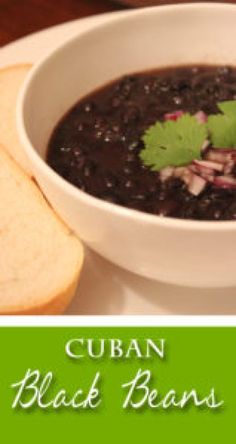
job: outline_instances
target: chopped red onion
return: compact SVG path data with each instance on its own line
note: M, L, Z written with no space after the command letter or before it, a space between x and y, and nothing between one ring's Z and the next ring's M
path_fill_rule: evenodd
M188 167L193 173L198 175L200 176L208 182L212 182L216 173L214 170L210 169L203 167L205 168L200 168L194 165L192 165Z
M207 180L204 178L196 174L188 167L180 167L175 169L175 174L174 172L175 177L178 177L183 180L187 187L189 192L194 195L196 196L200 194L203 190L207 184Z
M198 122L202 124L202 123L206 123L208 119L208 117L204 112L200 110L201 111L199 111L194 115Z
M192 180L193 173L187 168L186 167L183 173L182 178L182 179L185 183L188 187L189 186Z
M203 143L201 150L202 154L204 151L204 159L200 160L196 159L188 166L178 167L169 166L162 169L159 174L162 183L172 177L181 179L185 184L192 195L197 196L204 190L207 183L211 183L217 187L224 188L236 188L236 178L232 177L232 172L236 165L236 148L208 148L210 142L207 138ZM185 114L183 110L177 110L164 115L164 121L175 121ZM199 123L204 125L208 120L208 116L201 109L193 115Z
M224 149L226 150L215 148L217 149L210 149L207 154L206 158L211 161L218 162L222 164L224 164L232 160L236 155L236 151L231 149Z
M170 166L163 168L160 172L160 178L162 182L163 182L172 176L173 176L175 168Z
M211 148L206 150L210 143L207 139L203 143L201 151L206 151L202 160L194 159L190 165L181 167L176 167L170 166L163 168L160 172L160 178L163 182L172 177L178 178L182 180L188 188L189 192L195 196L198 196L204 189L207 183L211 183L217 187L230 189L231 188L236 188L236 178L232 177L232 172L236 164L236 149L230 148ZM170 113L166 113L164 117L166 121L169 120L175 121L185 113L181 110ZM205 123L209 117L202 111L198 111L195 116L199 123Z
M182 178L184 173L186 169L186 167L176 167L174 171L174 176L177 178Z
M228 189L232 188L236 188L236 179L230 176L229 176L223 175L225 176L216 176L214 179L214 180L213 184L218 187L222 188L226 188Z
M188 188L189 192L195 196L198 196L204 189L207 183L207 181L201 177L195 174L192 174L191 180L188 186Z
M219 172L223 171L223 165L220 163L207 160L194 160L193 163L195 165L201 170L202 168L205 169L219 171Z
M224 175L230 175L228 174L232 173L232 171L235 165L235 161L233 160L232 160L228 162L224 165Z
M164 116L164 118L166 121L170 120L175 121L182 116L183 116L184 112L185 111L179 110L177 110L170 113L166 113Z
M188 167L176 167L174 173L174 177L178 178L184 181L187 186L190 183L192 174L193 174Z
M221 148L216 147L212 148L212 151L217 152L223 154L229 154L236 155L236 149L232 148Z

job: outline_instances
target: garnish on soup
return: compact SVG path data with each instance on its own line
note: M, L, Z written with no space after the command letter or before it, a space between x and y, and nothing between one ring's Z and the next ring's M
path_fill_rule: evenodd
M232 148L236 147L236 100L219 103L217 105L222 112L221 114L211 115L207 116L203 111L199 111L193 116L182 111L178 111L167 114L164 117L166 121L162 122L157 122L147 129L142 139L145 147L140 153L140 157L144 164L149 167L154 171L159 171L161 180L164 181L172 177L177 177L183 180L191 194L198 196L204 189L208 182L222 188L236 188L236 180L231 173L236 165L236 151ZM205 156L206 160L200 160L204 158L204 152L208 145L212 147ZM214 151L220 148L227 148L221 150L220 154ZM175 168L181 166L186 168Z
M66 179L79 188L101 199L141 211L163 216L200 220L236 220L236 68L220 66L170 68L126 76L90 94L73 107L56 127L49 144L48 161L51 166Z
M152 170L159 171L163 168L169 166L182 166L190 163L192 160L201 158L201 150L207 138L207 130L205 124L200 123L196 118L188 113L184 113L175 120L167 116L167 120L164 122L157 122L147 130L142 139L144 143L145 147L140 153L140 157L145 165L151 167Z
M226 101L218 104L218 107L222 113L218 114L209 116L207 126L210 134L211 142L214 147L228 148L229 147L236 147L236 100L231 101Z

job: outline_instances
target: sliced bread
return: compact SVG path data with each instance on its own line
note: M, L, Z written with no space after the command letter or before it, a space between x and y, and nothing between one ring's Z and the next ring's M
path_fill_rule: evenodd
M17 65L1 69L0 70L0 142L13 158L29 175L30 173L30 168L28 160L24 152L19 143L16 127L16 103L19 90L25 78L31 67L28 63L24 65Z
M15 111L18 92L26 75L30 69L30 65L19 65L0 70L0 229L0 314L60 314L65 310L75 292L83 261L83 247L80 242L61 221L50 207L35 183L29 176L30 172L29 164L18 138L15 119Z
M80 242L58 218L48 204L36 185L18 166L0 146L0 278L0 314L56 314L64 311L75 291L83 260L83 248Z

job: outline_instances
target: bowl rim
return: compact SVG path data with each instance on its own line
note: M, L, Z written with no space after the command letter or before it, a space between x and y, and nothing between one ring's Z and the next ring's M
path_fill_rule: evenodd
M42 70L44 66L52 57L64 52L78 39L89 34L95 33L104 28L112 28L113 24L134 19L138 16L154 14L170 13L174 12L181 13L181 11L196 10L225 10L236 13L236 4L228 3L218 3L201 2L197 3L170 4L166 5L153 6L124 11L114 12L110 14L108 20L104 23L95 24L90 28L79 33L67 39L62 43L50 50L34 64L26 78L21 88L17 99L16 112L16 119L17 129L22 146L27 156L35 167L42 172L44 176L48 176L55 186L64 192L69 194L83 202L99 210L107 211L115 216L120 216L130 220L138 219L141 223L159 226L163 228L192 231L236 231L236 220L220 221L199 220L185 219L156 215L125 207L119 204L111 203L91 195L79 189L61 176L47 164L46 160L41 157L31 142L26 130L24 122L24 106L30 85L36 75Z

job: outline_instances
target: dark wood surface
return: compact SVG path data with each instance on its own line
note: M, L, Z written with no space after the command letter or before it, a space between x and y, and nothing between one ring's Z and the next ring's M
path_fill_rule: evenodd
M126 8L117 3L106 0L0 0L0 46L2 46L28 34L63 22L88 16L95 14L103 13L111 11L115 11Z
M118 3L121 4L138 7L150 6L167 4L180 3L199 3L207 1L211 3L236 3L236 0L208 0L157 0L117 0Z
M145 6L157 4L176 3L182 3L188 0L122 0L118 1L104 0L0 0L0 47L10 42L26 35L57 24L72 20L96 14L119 10L134 6ZM231 1L231 3L236 3L236 0ZM194 2L199 0L191 0ZM218 0L223 2L225 0Z

